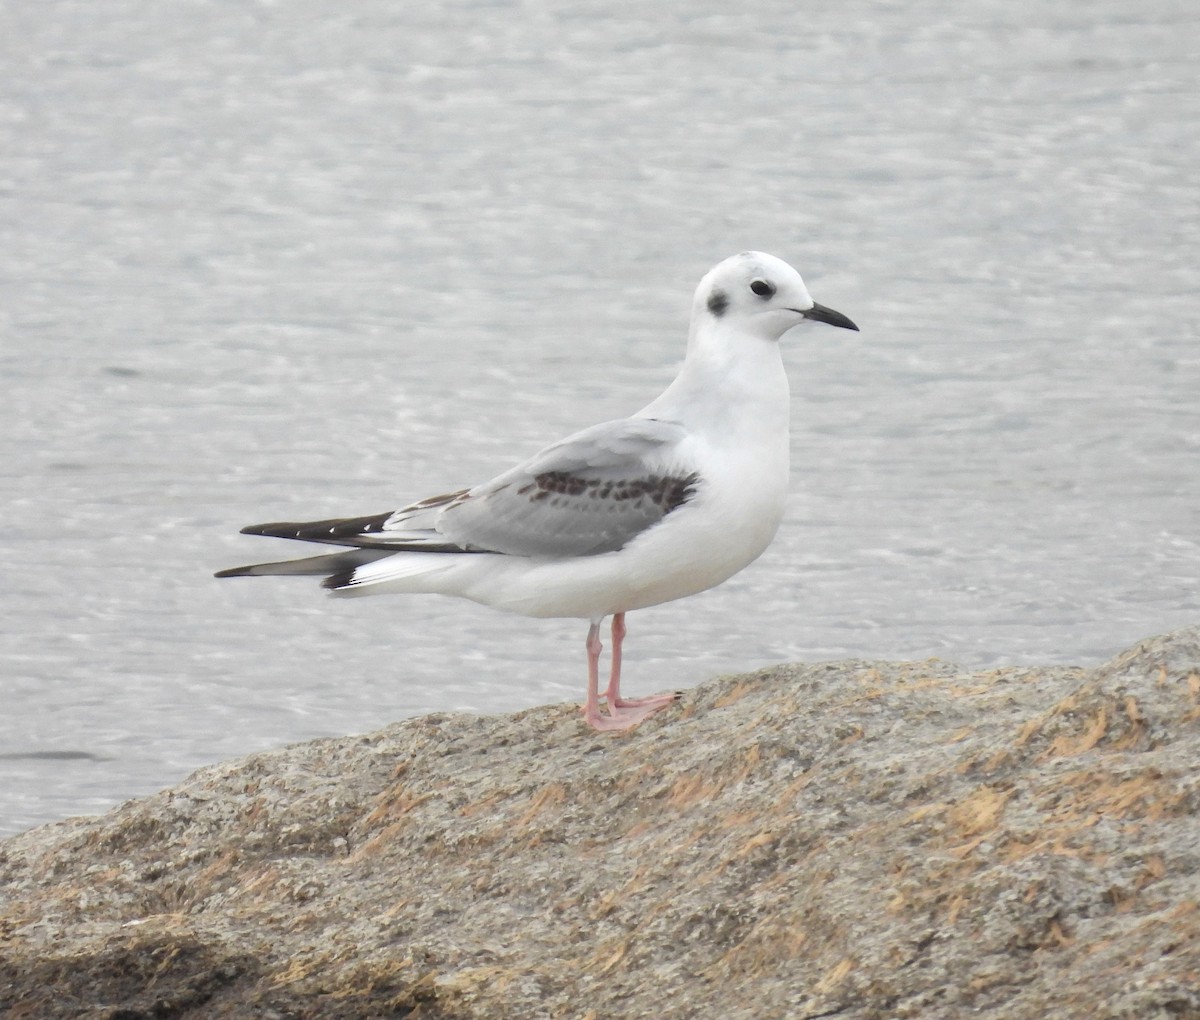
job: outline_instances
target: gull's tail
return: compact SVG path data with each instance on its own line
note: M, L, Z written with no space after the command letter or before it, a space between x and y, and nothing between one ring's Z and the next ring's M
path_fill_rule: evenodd
M409 593L438 593L446 589L433 578L444 578L455 564L476 559L476 552L449 540L433 528L417 526L422 516L466 494L462 491L428 499L401 511L362 517L303 522L278 522L242 527L243 534L318 542L343 547L341 551L292 560L252 564L218 571L216 578L251 576L324 576L323 587L338 595L356 595L388 592ZM417 522L412 527L384 529L387 523L396 519L397 513L404 514L403 523Z
M454 587L446 588L444 581L466 562L473 563L478 557L473 554L449 555L407 551L398 552L376 549L354 549L342 552L286 561L253 564L219 571L214 576L219 578L253 576L323 576L322 587L339 596L392 593L455 593Z
M341 568L329 574L322 583L322 587L339 596L393 593L455 593L454 587L446 588L445 580L477 562L477 554L433 554L416 551L402 551L375 557L369 560L345 561Z

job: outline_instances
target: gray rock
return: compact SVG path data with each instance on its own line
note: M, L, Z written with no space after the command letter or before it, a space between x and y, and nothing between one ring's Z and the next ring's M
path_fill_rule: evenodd
M792 665L712 681L628 735L589 732L574 706L552 706L504 716L429 715L362 736L310 742L202 770L178 786L96 817L44 826L0 843L0 1012L7 1018L337 1017L514 1018L586 1017L773 1018L1104 1017L1156 1020L1200 1015L1200 627L1146 641L1097 669L1014 668L966 674L943 662Z

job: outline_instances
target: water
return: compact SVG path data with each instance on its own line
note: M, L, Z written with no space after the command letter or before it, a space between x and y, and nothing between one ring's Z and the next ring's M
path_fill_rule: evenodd
M255 520L368 513L482 479L573 429L636 410L668 381L681 355L691 289L712 262L752 246L795 262L817 299L854 317L862 334L810 327L785 341L794 390L794 495L779 540L762 560L717 591L630 617L629 689L644 693L785 659L943 657L964 664L1099 661L1138 638L1200 619L1200 350L1197 335L1200 134L1194 64L1199 16L1192 2L981 4L846 2L801 16L793 4L450 3L419 8L367 0L344 10L310 2L10 2L0 12L0 338L4 588L0 598L0 832L106 807L225 757L438 709L496 711L583 697L583 624L526 620L439 598L327 601L307 581L215 582L212 570L291 551L235 532Z

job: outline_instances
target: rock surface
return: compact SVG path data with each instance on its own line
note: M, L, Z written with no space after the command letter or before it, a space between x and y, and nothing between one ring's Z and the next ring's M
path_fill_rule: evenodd
M204 769L177 787L93 817L44 826L0 843L0 1014L7 1018L506 1018L719 1017L752 1018L1123 1017L1152 1020L1200 1015L1200 626L1146 641L1097 669L1015 668L966 674L943 662L793 665L716 680L686 694L681 704L624 736L585 731L576 706L550 706L507 716L434 715L366 735L317 741Z

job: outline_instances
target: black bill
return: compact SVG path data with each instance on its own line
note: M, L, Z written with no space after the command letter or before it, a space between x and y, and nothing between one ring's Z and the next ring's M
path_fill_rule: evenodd
M804 317L811 320L823 322L833 326L858 331L858 328L853 321L841 313L815 302L813 307L803 312Z

